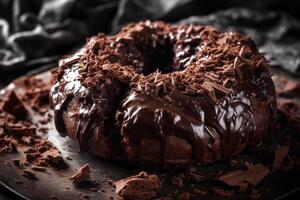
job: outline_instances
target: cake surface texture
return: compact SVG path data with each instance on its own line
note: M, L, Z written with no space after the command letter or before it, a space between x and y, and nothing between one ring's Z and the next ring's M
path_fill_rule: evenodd
M213 27L191 24L173 25L162 22L155 22L145 21L125 26L118 34L111 36L106 36L102 34L92 37L87 41L86 45L73 55L61 60L57 72L53 78L53 86L51 90L51 100L54 111L55 126L62 135L67 135L77 142L81 151L87 151L106 159L122 160L142 165L151 165L167 167L179 167L188 166L194 163L207 163L233 156L237 154L250 145L254 146L268 136L276 114L276 102L275 91L267 61L259 52L254 42L247 36L233 32L222 32Z

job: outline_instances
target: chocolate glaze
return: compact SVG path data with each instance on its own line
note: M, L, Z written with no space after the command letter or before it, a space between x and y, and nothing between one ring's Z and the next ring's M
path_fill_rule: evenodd
M253 134L257 131L261 131L255 126L260 123L255 120L255 115L260 115L265 116L259 119L266 123L270 123L270 111L267 109L261 110L256 104L255 93L247 93L245 89L239 92L232 91L217 103L213 102L209 97L205 95L201 97L189 97L180 94L176 95L169 95L168 98L158 96L154 96L132 92L123 102L122 106L123 120L121 133L125 141L129 141L125 145L128 150L130 158L139 162L160 159L158 162L165 163L188 163L192 161L196 161L209 162L237 154L244 149L247 144L259 142L266 131L264 127L261 133ZM193 153L192 157L180 157L176 158L172 157L172 160L168 160L169 155L174 153L174 149L168 152L166 146L170 137L174 140L174 136L186 140L190 146L185 148L191 148ZM142 144L142 142L152 144L151 148ZM259 109L259 114L254 111ZM157 151L154 150L157 145ZM156 156L153 152L157 152Z
M55 112L55 124L58 131L63 135L67 134L78 142L81 151L87 151L105 158L114 159L122 159L142 164L151 164L167 166L183 166L196 162L210 162L237 154L250 144L255 145L266 135L271 126L276 110L276 103L274 87L266 60L258 52L255 45L251 39L236 33L222 33L213 28L193 25L172 26L161 22L151 22L147 21L127 26L118 35L108 37L101 35L94 37L76 54L60 62L56 82L53 86L51 92L52 105Z

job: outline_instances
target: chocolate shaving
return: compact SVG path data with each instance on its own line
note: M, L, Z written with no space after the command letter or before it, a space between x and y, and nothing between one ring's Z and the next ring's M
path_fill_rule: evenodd
M222 93L227 95L229 92L229 90L221 85L220 85L216 83L210 83L211 87L212 87L218 91Z
M212 81L219 85L223 85L224 81L229 77L235 78L235 71L237 72L240 79L242 79L241 65L248 67L250 72L254 74L253 65L267 67L262 55L255 51L256 48L250 38L237 33L224 33L212 27L206 26L193 25L173 26L169 24L161 22L140 22L132 26L124 28L121 32L113 36L98 35L90 39L83 49L75 55L61 61L58 74L61 78L63 74L72 67L79 65L79 78L84 86L98 90L101 90L101 85L108 80L117 80L130 86L131 89L138 92L158 94L162 93L165 94L181 92L190 95L200 93L202 94L205 89L214 100L216 98L208 87L196 87L203 85L204 81ZM163 60L148 58L147 51L151 49L160 54L161 49L156 47L165 48L160 44L168 44L170 49L174 49L174 57L171 57L171 62L165 65L172 66L171 73L163 73L160 68L151 69L158 66L154 63L148 63L148 61ZM220 97L227 94L227 89L216 87L221 93ZM205 43L201 51L197 51L197 46ZM190 34L182 35L182 31L187 32L187 29ZM150 73L152 69L154 73Z
M34 142L34 138L31 136L27 136L25 135L21 137L20 140L21 142L27 145L32 145Z
M222 72L222 74L226 75L233 76L235 75L235 71L233 67L233 64L231 64L227 66Z
M209 82L205 82L202 84L202 88L204 88L207 92L209 97L214 101L216 101L216 96L214 88L212 86L213 83Z

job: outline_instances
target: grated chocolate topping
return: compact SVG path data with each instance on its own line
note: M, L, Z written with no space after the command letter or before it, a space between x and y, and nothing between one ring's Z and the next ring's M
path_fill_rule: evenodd
M152 22L147 21L128 26L115 36L106 36L101 34L90 39L86 47L86 53L79 58L79 69L83 85L96 89L104 82L108 80L113 79L129 84L130 88L138 92L150 94L156 94L185 93L190 95L202 93L206 92L212 94L209 96L215 96L215 93L227 94L229 89L235 85L224 85L225 80L231 80L235 84L243 81L243 74L248 73L254 77L247 76L255 81L255 73L258 68L264 71L270 76L265 58L259 53L253 41L247 36L232 32L221 32L212 27L206 26L207 27L192 24L188 25L171 26L162 22ZM170 60L165 62L157 60L148 61L152 59ZM69 65L77 59L63 65L64 66Z

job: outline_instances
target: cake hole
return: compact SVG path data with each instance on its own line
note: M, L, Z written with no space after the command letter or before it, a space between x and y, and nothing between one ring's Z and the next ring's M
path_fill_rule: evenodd
M200 43L200 38L193 38L182 42L184 44L176 45L169 38L166 38L156 41L152 41L148 44L142 47L138 48L142 55L138 62L133 64L133 65L138 74L149 75L157 70L164 74L171 73L175 71L180 71L185 69L186 64L187 64L194 59L194 55L196 52L197 47ZM151 43L155 42L155 46Z
M155 35L148 36L144 38L142 35L134 36L130 39L119 39L116 44L111 57L109 58L111 62L118 62L122 65L129 65L133 67L137 73L142 74L146 76L158 70L160 72L164 74L171 73L175 71L180 71L185 69L187 65L194 61L195 57L198 47L201 42L200 38L194 36L190 38L179 39L179 41L169 36L161 36L153 34Z
M173 67L173 59L174 55L173 46L170 41L168 41L168 40L163 43L165 44L158 44L154 47L146 47L144 51L143 60L143 66L140 72L138 71L140 73L146 75L150 74L156 71L157 70L161 72L162 73L171 73L173 70L172 65Z

